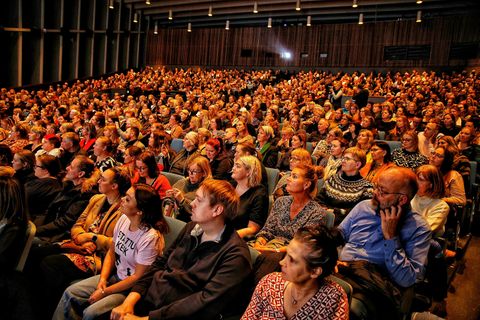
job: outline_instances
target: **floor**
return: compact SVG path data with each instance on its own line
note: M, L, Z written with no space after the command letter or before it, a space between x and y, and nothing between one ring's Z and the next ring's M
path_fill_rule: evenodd
M465 258L465 268L461 274L457 272L452 284L455 292L449 292L447 299L447 320L480 320L480 236L477 235L473 237L467 250Z

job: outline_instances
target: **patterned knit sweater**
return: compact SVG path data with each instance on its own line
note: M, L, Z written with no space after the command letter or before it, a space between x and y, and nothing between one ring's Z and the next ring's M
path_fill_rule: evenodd
M414 170L420 166L428 163L428 158L418 152L409 152L403 149L397 149L392 152L392 157L393 161L397 166L409 168Z
M372 198L373 192L373 186L369 181L362 178L360 174L353 176L348 176L341 171L330 177L325 181L324 188L319 195L319 202L329 208L336 209L345 209L348 211L358 203L363 200Z

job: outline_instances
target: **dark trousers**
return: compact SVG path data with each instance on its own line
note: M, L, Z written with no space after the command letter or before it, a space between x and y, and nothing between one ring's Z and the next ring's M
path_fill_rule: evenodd
M90 271L85 272L77 268L77 267L66 255L60 254L56 254L44 258L40 265L38 284L34 289L36 292L36 297L40 303L37 307L37 311L40 316L39 319L51 319L54 311L64 291L73 281L87 278L94 274Z

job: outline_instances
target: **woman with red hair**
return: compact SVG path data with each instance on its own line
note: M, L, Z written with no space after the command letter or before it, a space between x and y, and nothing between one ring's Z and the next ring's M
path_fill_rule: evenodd
M214 179L225 180L230 180L231 178L230 172L232 171L233 162L231 158L227 157L223 150L223 147L220 139L212 138L206 142L205 148L207 157L210 162L210 166L212 170L212 175Z

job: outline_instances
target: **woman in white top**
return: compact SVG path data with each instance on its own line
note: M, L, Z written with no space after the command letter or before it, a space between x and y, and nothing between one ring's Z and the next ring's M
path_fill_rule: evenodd
M166 222L158 208L161 208L161 201L159 195L153 187L143 184L137 184L130 188L123 199L121 208L122 214L115 227L113 239L106 257L100 274L76 283L66 289L56 309L53 319L76 319L80 317L84 319L94 319L108 312L115 307L121 304L134 284L154 261L157 255L162 253L164 246L163 234L168 233L168 227Z
M426 220L430 226L434 237L438 237L443 235L448 214L450 209L447 203L441 199L444 196L445 190L443 179L439 170L434 165L423 165L416 170L418 189L417 193L411 201L412 210L422 215Z

